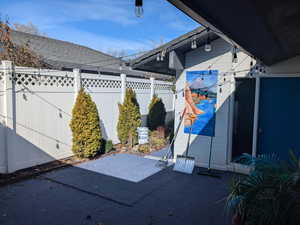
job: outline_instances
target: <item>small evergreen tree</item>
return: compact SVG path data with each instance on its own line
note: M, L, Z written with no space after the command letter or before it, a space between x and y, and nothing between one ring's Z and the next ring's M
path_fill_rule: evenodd
M92 100L91 96L82 89L81 89L78 94L75 104L72 111L72 118L70 124L73 136L72 143L72 149L75 155L81 158L89 158L93 157L97 154L100 149L101 145L101 138L102 138L100 126L100 121L96 104Z
M159 126L163 126L165 125L166 111L164 104L160 98L155 95L154 95L148 108L149 109L149 113L147 117L147 124L150 130L156 130Z
M137 127L141 126L141 116L138 103L137 104L136 96L135 92L131 89L127 89L126 92L125 99L123 104L119 104L119 118L117 128L119 140L120 140L121 144L128 144L131 148L136 141L137 141Z

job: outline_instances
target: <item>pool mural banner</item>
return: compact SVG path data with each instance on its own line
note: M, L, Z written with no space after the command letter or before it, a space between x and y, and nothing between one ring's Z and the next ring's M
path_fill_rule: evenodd
M205 70L201 71L190 71L186 72L186 83L184 91L185 100L184 121L184 133L190 133L198 135L211 136L212 138L215 134L215 120L217 96L218 70Z

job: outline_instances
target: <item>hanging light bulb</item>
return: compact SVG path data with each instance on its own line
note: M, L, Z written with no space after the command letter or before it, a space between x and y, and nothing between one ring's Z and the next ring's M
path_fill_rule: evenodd
M164 59L166 55L167 50L165 49L163 49L159 55L160 55L160 61L164 61Z
M232 52L232 63L238 63L237 50L236 46L234 46Z
M207 38L206 43L204 49L206 52L210 52L212 49L211 43L209 35L210 28L207 28Z
M156 62L157 60L159 63L160 59L160 53L159 53L156 58Z
M191 43L191 47L192 49L196 49L197 47L197 42L195 37L194 37Z
M143 0L136 0L135 3L135 13L137 17L142 17L144 12L143 7Z
M237 53L235 53L237 52L233 53L233 57L232 62L234 63L238 63Z

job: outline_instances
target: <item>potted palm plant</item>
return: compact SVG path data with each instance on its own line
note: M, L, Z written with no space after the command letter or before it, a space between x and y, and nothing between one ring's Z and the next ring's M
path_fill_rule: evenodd
M231 184L230 193L227 199L227 209L229 209L233 216L232 224L239 225L293 225L300 224L300 162L295 153L291 151L290 153L289 162L280 162L275 155L264 155L256 158L246 154L239 158L243 163L249 165L252 169L249 175L241 175L234 178Z

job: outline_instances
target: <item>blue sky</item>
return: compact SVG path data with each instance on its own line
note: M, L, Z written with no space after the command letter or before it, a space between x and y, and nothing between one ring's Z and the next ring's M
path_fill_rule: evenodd
M1 6L0 10L2 17L8 16L11 23L26 23L31 22L50 37L83 45L105 52L115 50L124 50L129 54L143 50L149 50L156 44L163 40L167 42L197 27L199 25L191 19L165 0L144 0L144 18L138 18L134 16L134 0L25 0L1 0Z

